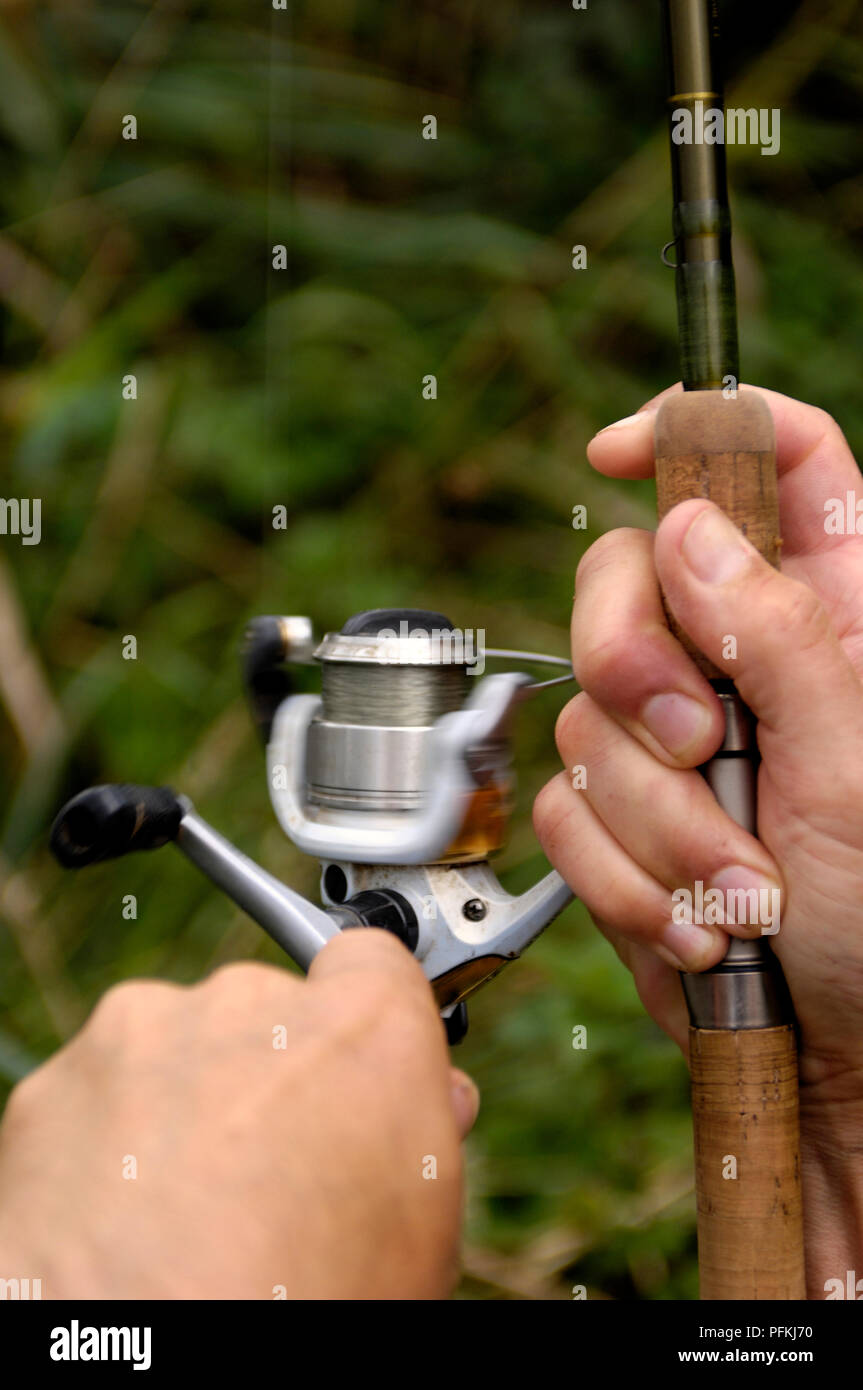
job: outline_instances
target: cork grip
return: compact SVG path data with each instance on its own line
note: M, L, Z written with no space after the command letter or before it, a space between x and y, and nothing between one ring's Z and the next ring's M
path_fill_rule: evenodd
M709 1300L805 1299L799 1152L798 1080L794 1029L789 1025L760 1028L691 1028L690 1039L701 1298ZM765 401L753 391L726 400L720 391L699 391L670 396L656 415L655 444L658 507L660 518L684 499L707 497L724 510L768 562L778 567L780 544L773 421ZM708 679L727 679L696 648L668 613L672 629Z
M752 391L726 400L720 391L692 391L669 397L658 410L655 426L655 446L658 513L660 520L679 502L698 497L709 498L724 511L770 563L778 567L780 547L773 419L764 400ZM697 649L669 613L671 628L701 669L711 680L723 676Z
M801 1300L806 1298L803 1259L802 1210L798 1147L798 1099L796 1049L791 1025L757 1030L690 1030L700 1278L702 1300Z

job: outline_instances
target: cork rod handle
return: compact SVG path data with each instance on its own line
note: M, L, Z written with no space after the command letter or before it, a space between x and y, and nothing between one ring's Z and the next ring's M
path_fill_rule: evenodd
M748 1027L737 1018L725 1026L697 1026L690 1029L690 1043L701 1298L717 1300L805 1299L799 1148L798 1078L793 1020L782 1020L780 1026ZM764 400L751 391L726 400L719 391L693 391L670 397L659 410L654 433L659 518L681 501L697 497L708 498L720 506L771 564L778 565L780 547L773 421ZM671 627L708 678L728 680L695 647L669 614Z
M774 425L765 401L753 392L739 393L736 398L725 399L719 391L691 391L670 397L660 406L655 425L657 505L659 520L683 500L702 497L710 500L723 510L769 563L778 567L781 544L779 528ZM672 629L702 670L712 679L724 676L701 654L669 614Z
M787 1026L747 1030L690 1029L690 1049L700 1282L702 1300L800 1300L806 1297L804 1270L800 1176L797 1056L793 1027Z

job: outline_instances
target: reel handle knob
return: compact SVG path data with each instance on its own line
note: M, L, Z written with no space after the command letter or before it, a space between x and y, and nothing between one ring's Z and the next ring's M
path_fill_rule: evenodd
M154 849L176 839L184 811L176 794L170 787L151 787L128 784L105 784L86 789L67 802L55 819L50 833L50 847L56 859L64 868L76 868L121 856L133 851Z

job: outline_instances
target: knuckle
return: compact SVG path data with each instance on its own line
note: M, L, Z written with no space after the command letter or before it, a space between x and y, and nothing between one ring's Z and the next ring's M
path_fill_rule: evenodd
M557 779L553 779L542 787L535 798L533 805L533 825L537 835L541 840L546 830L551 824L556 816L559 797Z
M575 644L573 667L578 682L586 691L603 692L619 673L631 650L631 643L625 636L617 634Z
M234 1004L254 1004L272 997L276 992L283 993L296 983L287 973L274 965L255 961L238 961L219 966L198 987L212 994L229 996Z
M833 415L820 407L812 407L822 432L822 439L845 443L845 436L841 427Z
M616 565L622 555L630 550L636 539L640 540L645 534L633 528L617 528L605 533L594 542L583 555L576 570L576 585L585 583L588 578L593 578L602 573L605 569Z
M584 742L586 722L589 716L589 698L585 693L580 693L567 703L558 715L555 726L555 743L561 758L566 763L580 743Z
M548 817L551 812L552 806L557 801L557 779L555 778L546 783L538 792L533 802L533 816L535 825L543 823Z
M794 647L798 654L819 645L830 633L830 621L827 611L814 591L806 585L780 576L775 572L771 572L766 581L763 595L767 612L765 616L770 632L781 641L787 644L789 634L793 634Z
M3 1125L16 1126L28 1123L31 1117L39 1113L42 1107L43 1079L42 1074L45 1068L39 1067L16 1084L8 1096L3 1113Z
M554 862L557 857L564 837L571 842L566 832L576 807L575 794L571 791L566 773L561 773L541 790L535 801L533 811L533 823L538 838L546 854Z
M90 1034L110 1031L147 1021L176 993L178 987L154 980L127 980L112 986L98 1001L85 1027L85 1032Z

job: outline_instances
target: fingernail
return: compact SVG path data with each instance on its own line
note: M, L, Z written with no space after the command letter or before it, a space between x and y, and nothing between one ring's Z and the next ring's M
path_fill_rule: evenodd
M711 714L699 701L687 695L677 692L652 696L645 704L641 712L641 721L651 734L673 755L682 754L708 732L712 722Z
M709 507L700 512L690 525L682 541L682 555L692 572L702 581L712 584L721 584L733 579L749 562L754 550L729 519L715 507Z
M478 1116L480 1104L480 1093L475 1084L466 1075L461 1075L458 1080L454 1080L451 1085L451 1095L457 1123L462 1139L470 1132Z
M746 866L737 865L726 868L712 877L708 886L723 895L725 918L727 925L750 926L762 933L771 934L778 930L781 910L781 888L778 882L769 876Z
M724 935L697 925L671 922L663 929L659 943L656 948L661 957L674 967L689 972L696 972L718 963L725 953L726 948Z
M628 427L644 419L645 412L639 412L614 422L600 430L597 434L603 434L609 431Z

